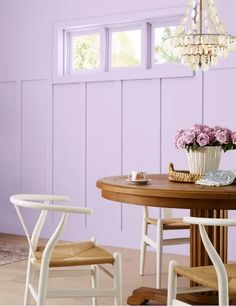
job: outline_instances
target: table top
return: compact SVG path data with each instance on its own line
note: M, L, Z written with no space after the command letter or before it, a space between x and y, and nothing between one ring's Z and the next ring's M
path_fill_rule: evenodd
M150 184L144 185L133 185L126 181L127 176L117 176L101 178L97 182L97 187L101 189L103 197L110 200L140 205L179 208L193 208L224 209L236 209L236 185L232 185L219 187L213 187L200 185L196 185L192 183L172 182L168 181L168 175L164 174L151 174L146 177L151 180Z

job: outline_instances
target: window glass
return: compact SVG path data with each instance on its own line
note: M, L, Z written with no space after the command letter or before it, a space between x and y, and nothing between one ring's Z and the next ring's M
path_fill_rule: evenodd
M172 52L168 50L164 47L164 43L165 39L170 37L173 36L176 26L169 26L167 27L156 27L154 30L154 64L162 64L174 62L180 62L180 59L172 54Z
M111 39L111 66L114 67L126 67L137 66L141 64L141 30L129 30L125 31L120 31L112 32Z
M90 34L88 35L81 35L73 36L72 39L72 71L79 71L84 70L99 69L101 65L101 60L100 49L101 41L100 34Z

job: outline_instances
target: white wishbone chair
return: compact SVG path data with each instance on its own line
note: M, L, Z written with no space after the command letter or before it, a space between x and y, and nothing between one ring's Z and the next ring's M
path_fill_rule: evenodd
M91 297L95 305L98 297L114 297L116 305L122 305L121 262L121 258L119 253L112 254L97 245L94 240L76 243L57 243L60 236L67 221L68 213L83 214L91 214L92 210L88 208L65 206L52 204L49 202L68 202L70 198L66 196L46 195L21 194L10 196L10 202L14 205L26 235L29 245L29 252L24 304L28 305L32 296L38 306L44 305L46 297L57 298ZM91 275L92 279L92 288L88 289L47 289L48 278L53 278L76 277L81 275ZM61 213L62 215L53 233L45 246L38 246L41 231L45 222L48 211ZM20 208L26 208L41 211L33 231L31 237L22 213ZM99 288L98 283L98 266L108 275L112 277L114 281L112 288ZM34 287L34 276L37 269L39 273L38 288ZM102 265L107 264L114 266L114 275Z
M168 288L168 305L191 305L182 302L176 299L177 293L193 292L218 291L218 304L224 306L229 305L229 295L236 296L236 264L224 264L210 240L206 231L205 226L236 226L236 219L222 219L208 218L188 217L184 217L184 223L199 225L200 235L204 246L213 264L212 266L192 267L187 267L179 266L175 261L171 261L169 265ZM181 276L186 277L192 281L198 283L199 287L194 287L187 289L177 289L177 276Z
M163 247L164 246L187 244L190 242L189 237L163 238L163 231L176 231L190 229L189 224L184 223L181 218L173 218L172 211L171 209L167 208L160 209L160 216L163 210L164 218L151 218L149 215L148 207L144 205L143 210L143 221L141 239L140 262L140 275L144 275L144 269L145 261L147 246L153 247L156 251L156 288L161 288L162 259ZM156 226L156 240L152 239L149 234L149 226Z

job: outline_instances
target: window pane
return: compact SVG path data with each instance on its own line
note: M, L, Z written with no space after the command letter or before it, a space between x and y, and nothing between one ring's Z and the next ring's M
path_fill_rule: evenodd
M100 68L100 34L94 34L90 35L85 35L77 36L73 37L72 44L72 70L85 70L96 69Z
M172 52L164 47L164 40L169 37L173 35L176 28L176 26L171 26L167 27L155 28L154 35L154 64L161 64L173 62L180 62L180 59L172 54Z
M112 55L112 64L111 62L112 67L124 67L137 66L141 64L141 30L130 30L128 31L116 32L112 32L112 39L111 43Z

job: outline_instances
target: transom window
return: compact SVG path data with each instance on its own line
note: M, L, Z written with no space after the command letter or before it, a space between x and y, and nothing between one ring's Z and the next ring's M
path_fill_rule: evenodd
M132 29L134 30L112 31L110 37L111 42L110 46L111 52L111 67L113 68L122 67L126 67L141 66L141 44L142 34L140 29Z
M127 17L128 22L118 22L118 16L112 18L102 19L105 24L100 23L101 19L90 19L84 22L87 24L84 27L81 20L79 24L75 21L55 24L54 28L53 59L53 77L56 82L63 82L66 77L68 81L84 81L109 80L147 78L175 75L193 75L189 73L180 64L178 67L174 66L167 69L164 67L168 63L177 63L181 61L173 56L170 51L166 50L164 44L164 40L172 35L180 18L176 15L172 16L174 17L155 19L152 11L150 15L152 19L147 18L143 20Z
M106 26L92 29L86 28L78 30L74 29L66 31L64 37L64 49L69 51L64 52L64 70L67 74L90 73L95 73L101 71L108 72L111 70L128 68L129 69L135 68L146 69L150 69L158 64L164 64L178 61L164 46L164 40L172 35L177 26L159 26L149 23L141 23L138 25L130 25ZM147 38L152 36L152 41ZM150 61L149 54L152 54Z
M100 69L101 67L101 41L100 34L96 33L92 34L77 34L72 36L71 46L71 55L72 59L71 66L72 71L79 71L95 69Z
M153 58L153 64L163 64L175 62L180 62L180 59L172 54L170 51L165 48L164 43L165 39L170 37L173 36L176 26L171 26L159 27L155 26L152 33L154 37L153 38L154 43L153 46L153 50L152 50L154 55Z

